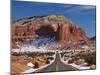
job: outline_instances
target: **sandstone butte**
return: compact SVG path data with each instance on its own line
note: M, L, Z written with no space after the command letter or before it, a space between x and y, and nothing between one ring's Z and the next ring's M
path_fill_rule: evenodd
M58 41L62 46L63 47L68 47L72 45L76 45L79 46L81 41L83 41L89 46L91 46L91 41L90 37L88 37L84 30L77 25L71 21L68 20L65 16L61 15L47 15L45 16L37 16L29 17L17 20L18 21L13 21L11 26L12 38L12 48L18 48L18 46L16 44L17 41L22 41L26 39L38 39L40 37L48 37L46 38L50 37L49 38L55 37L55 41Z

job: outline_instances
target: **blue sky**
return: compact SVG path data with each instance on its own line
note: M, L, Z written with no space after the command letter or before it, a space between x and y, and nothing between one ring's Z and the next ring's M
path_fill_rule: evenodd
M77 25L85 30L88 36L93 36L95 35L96 19L96 14L95 16L96 12L96 8L95 6L83 5L78 5L68 4L64 4L48 3L33 2L19 1L12 1L12 8L11 12L12 18L11 16L12 21L13 21L23 18L33 16L40 16L44 15L57 14L63 15L67 18L72 21Z

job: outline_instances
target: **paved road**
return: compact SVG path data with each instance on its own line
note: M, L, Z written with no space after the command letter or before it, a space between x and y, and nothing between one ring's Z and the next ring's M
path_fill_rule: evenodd
M52 72L65 71L73 71L78 70L78 69L74 67L63 63L60 58L60 54L57 52L56 54L55 61L50 65L40 70L38 70L34 73L40 72L38 73L47 72Z

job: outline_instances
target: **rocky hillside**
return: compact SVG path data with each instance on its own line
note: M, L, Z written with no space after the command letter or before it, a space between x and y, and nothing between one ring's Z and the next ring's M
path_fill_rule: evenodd
M92 36L94 37L91 37L91 39L93 46L96 46L96 36Z
M33 40L37 40L43 38L47 38L45 39L49 38L49 40L52 40L52 44L54 41L55 43L61 45L58 47L56 47L56 49L59 48L67 48L71 46L76 46L77 44L77 46L81 44L81 42L85 42L88 46L91 46L91 40L86 34L84 30L76 25L72 22L67 19L67 18L62 15L47 15L45 16L36 16L25 18L12 22L11 28L12 30L12 47L14 48L18 48L18 45L16 45L20 42L25 42L23 41L28 39ZM46 45L45 43L44 45Z

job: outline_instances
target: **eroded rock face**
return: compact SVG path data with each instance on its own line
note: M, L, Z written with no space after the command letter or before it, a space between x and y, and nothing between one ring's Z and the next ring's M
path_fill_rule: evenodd
M39 16L31 17L23 19L17 21L12 23L12 47L15 48L16 46L16 42L20 41L18 40L23 41L25 39L37 39L41 37L44 37L51 38L55 37L55 41L56 41L62 44L63 45L76 44L74 45L78 44L76 45L80 44L80 40L81 41L87 42L85 43L89 46L91 45L91 41L89 37L87 36L85 32L82 28L78 27L73 23L67 20L64 16L60 15L50 15L46 16Z

